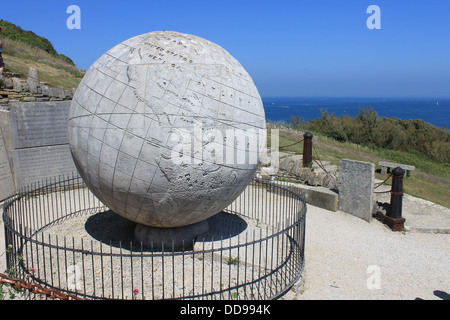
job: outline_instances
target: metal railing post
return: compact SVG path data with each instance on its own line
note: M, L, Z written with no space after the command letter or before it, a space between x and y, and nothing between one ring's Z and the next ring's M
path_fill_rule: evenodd
M310 133L308 132L304 134L303 156L303 167L309 167L312 161L312 141L313 135Z
M392 172L393 177L391 189L391 197L390 206L385 219L386 224L394 231L403 231L404 227L405 218L402 217L402 209L403 187L403 179L406 171L399 167L396 167Z

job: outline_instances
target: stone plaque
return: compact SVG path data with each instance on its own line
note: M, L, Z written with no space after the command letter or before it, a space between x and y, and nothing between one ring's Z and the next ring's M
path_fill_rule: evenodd
M68 144L68 132L67 127L68 121L68 117L71 101L51 102L11 103L11 124L13 135L13 141L15 149L43 146L64 144Z
M72 158L69 145L64 145L49 146L41 147L12 150L16 184L17 189L30 185L30 184L40 182L44 179L48 178L48 179L64 175L66 176L78 173Z
M374 193L374 183L375 165L372 163L343 159L340 161L339 176L339 210L353 215L370 222L372 217Z
M0 201L5 199L13 193L15 187L7 155L1 130L0 131Z

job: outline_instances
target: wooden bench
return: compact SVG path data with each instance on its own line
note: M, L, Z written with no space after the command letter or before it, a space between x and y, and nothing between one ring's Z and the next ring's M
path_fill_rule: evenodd
M415 170L415 166L403 164L396 163L392 162L384 161L380 161L379 160L378 165L381 166L381 172L382 174L386 174L391 171L389 170L394 168L399 167L406 171L404 177L410 176L410 171L411 171Z

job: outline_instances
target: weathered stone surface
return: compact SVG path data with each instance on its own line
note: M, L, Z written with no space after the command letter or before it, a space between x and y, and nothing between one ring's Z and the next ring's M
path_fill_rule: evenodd
M24 82L22 85L22 91L26 93L30 91L29 88L29 86L27 82Z
M16 77L15 76L12 80L13 84L13 90L16 92L21 92L22 90L22 85L20 79Z
M279 169L284 171L288 173L292 173L302 168L302 156L300 155L290 155L290 156L280 159L279 165Z
M36 97L29 96L31 97L23 97L23 102L34 102L36 101Z
M37 93L39 84L40 82L38 73L37 69L30 67L29 70L27 81L28 86L31 93Z
M293 184L286 186L291 190L295 192L305 199L308 204L332 211L334 212L338 210L338 195L336 192L332 191L327 188L318 186L318 187L311 186L299 184Z
M293 174L301 181L307 181L309 178L311 174L311 169L309 168L300 168L293 172Z
M77 171L71 155L69 145L64 145L49 146L18 149L12 151L14 171L15 175L16 188L23 188L35 183L42 182L42 180L56 177L64 175L67 176L72 174L76 174Z
M20 102L15 101L10 104L10 109L0 111L0 125L3 135L7 157L10 161L1 164L5 166L9 162L11 166L13 189L25 187L32 183L42 182L43 179L48 179L63 175L69 175L77 171L73 161L68 142L67 126L70 101L54 103Z
M58 86L57 88L58 92L58 96L60 99L64 99L66 98L66 94L64 88L62 86Z
M48 87L48 95L52 97L60 98L60 92L59 88L52 87Z
M23 148L52 145L68 144L68 135L67 128L70 105L70 101L65 102L42 103L36 102L27 103L15 102L11 103L11 125L13 134L14 148Z
M165 31L145 34L129 39L113 48L93 64L80 84L73 98L69 119L69 139L72 153L80 173L95 194L115 212L129 219L148 226L167 228L186 226L206 219L219 212L236 198L252 179L265 145L265 116L260 96L251 78L241 65L221 47L204 39L190 35ZM236 129L241 130L247 137L235 137Z
M12 155L11 151L14 149L13 142L13 136L11 128L10 115L10 110L6 109L0 108L0 127L1 129L3 142L5 147L9 163L12 171L13 171L12 162Z
M317 172L311 172L311 173L306 181L309 185L314 186L318 186L322 184L322 181L325 174L315 173Z
M72 99L75 89L73 88L67 90L60 86L55 88L51 88L45 83L40 81L38 71L38 70L30 66L27 81L20 80L20 75L18 74L7 73L4 75L0 76L0 98L6 98L24 102L37 101L44 99L54 101L59 101ZM0 101L2 104L6 101Z
M64 90L65 99L72 99L73 97L72 91L70 90Z
M46 83L42 82L40 82L40 87L42 91L42 93L44 96L48 96L49 94L49 87Z
M372 218L374 199L374 182L375 164L366 162L343 159L340 162L338 187L339 189L339 208L340 210L353 215L370 222Z
M320 162L314 161L310 167L303 167L302 155L291 154L283 152L280 155L278 172L272 173L269 175L282 177L282 178L301 182L313 186L325 186L331 189L336 189L336 180L333 175L337 172L337 166L331 164L327 161L322 161Z
M323 179L322 182L322 186L331 189L335 189L337 188L337 184L336 177L331 173L327 173Z
M3 200L12 194L15 188L13 179L4 142L2 132L0 129L0 201Z
M7 78L6 77L4 81L5 87L5 88L9 89L13 89L13 83L11 79Z
M324 187L317 187L308 190L308 203L312 205L320 207L334 212L338 210L338 194Z

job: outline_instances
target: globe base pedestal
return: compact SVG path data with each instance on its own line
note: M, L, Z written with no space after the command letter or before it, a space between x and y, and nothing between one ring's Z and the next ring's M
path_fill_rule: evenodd
M205 220L191 225L181 227L169 228L160 228L137 224L135 228L135 240L142 243L143 247L156 251L165 251L163 252L177 251L192 250L196 239L200 235L207 232L209 229L209 222Z

